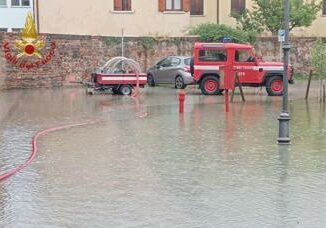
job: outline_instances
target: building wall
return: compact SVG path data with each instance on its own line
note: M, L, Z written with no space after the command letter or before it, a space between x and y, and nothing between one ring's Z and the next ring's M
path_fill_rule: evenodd
M22 69L11 64L6 60L4 49L0 47L0 89L48 87L64 86L71 77L75 77L79 80L88 80L91 72L94 72L95 68L101 66L112 57L121 56L121 44L118 42L113 42L110 37L43 34L39 37L46 41L46 47L42 52L45 58L45 53L49 53L49 41L56 41L56 49L53 57L47 64L37 68L28 69ZM178 37L153 40L155 45L145 48L143 37L130 37L126 40L124 50L125 56L133 59L139 62L144 72L151 66L163 57L175 55L187 55L191 56L193 53L193 44L197 41L197 37ZM291 37L291 43L293 47L291 50L291 62L297 72L309 72L311 63L311 57L310 53L317 38L307 38ZM258 38L256 46L257 54L263 56L264 60L278 61L280 53L277 37L266 37L264 38ZM14 41L19 38L19 34L7 33L0 32L0 43L10 42L12 48ZM12 52L17 52L13 48Z
M317 19L313 22L311 26L307 28L303 27L294 29L292 32L294 35L299 36L308 36L315 37L313 36L322 37L326 37L326 15L322 15L322 12L321 12L319 13L318 14Z
M217 23L219 19L218 16L217 12L218 8L218 0L213 1L209 0L204 0L204 15L200 16L195 16L191 15L190 18L190 25L193 26L197 25L198 24L211 22L209 23Z
M158 7L158 0L132 0L132 11L128 12L117 12L113 10L113 0L101 0L91 1L69 0L43 1L39 0L39 13L40 31L44 33L87 35L120 36L123 27L125 36L145 36L149 35L156 36L179 36L187 34L190 27L198 24L207 22L224 24L235 27L236 23L235 19L230 16L231 8L231 0L204 0L204 16L191 16L189 12L159 12ZM307 28L294 29L293 34L297 36L326 36L326 30L324 29L326 22L326 16L321 16L321 11L318 17L311 27ZM246 8L251 9L253 5L253 0L246 0Z
M236 21L233 17L229 16L231 15L231 0L228 1L222 0L220 2L219 12L219 16L220 20L219 20L221 24L225 24L234 27L236 26ZM246 8L248 9L252 9L253 2L250 0L246 0Z
M31 0L30 2L30 6L26 7L25 6L19 7L11 6L11 0L7 0L7 6L5 7L1 7L0 5L0 28L7 28L9 32L11 32L13 28L19 29L23 27L25 22L25 19L28 12L33 12L33 1Z
M116 36L121 35L122 27L124 30L124 34L128 36L150 35L171 36L176 36L184 34L190 26L189 16L189 12L176 12L172 13L164 12L159 12L158 7L158 0L137 0L132 1L132 12L117 12L113 11L113 0L79 1L81 0L57 0L55 1L39 1L39 12L40 32L45 33L74 34L83 35L107 35Z

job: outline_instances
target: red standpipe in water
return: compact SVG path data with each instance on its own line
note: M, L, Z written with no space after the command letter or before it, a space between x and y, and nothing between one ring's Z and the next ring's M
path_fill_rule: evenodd
M229 91L227 88L225 91L225 112L227 112L228 114L229 110Z
M179 113L184 113L184 103L186 94L184 90L181 90L179 93Z

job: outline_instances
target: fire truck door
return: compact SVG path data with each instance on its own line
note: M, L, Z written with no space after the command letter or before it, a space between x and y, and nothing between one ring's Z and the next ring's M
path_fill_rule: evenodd
M258 73L255 60L252 53L250 49L240 49L235 51L234 68L238 73L240 80L240 82L245 83L255 83L259 81L258 78Z

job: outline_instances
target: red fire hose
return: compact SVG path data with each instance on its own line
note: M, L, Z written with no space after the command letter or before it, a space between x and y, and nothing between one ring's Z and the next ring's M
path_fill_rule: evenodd
M57 127L50 128L43 130L40 131L35 134L32 139L32 152L30 156L23 164L19 165L15 168L0 175L0 182L2 182L14 175L29 165L34 159L35 158L38 151L37 140L38 142L39 137L40 137L48 133L65 129L74 127L81 126L98 123L100 121L92 121L94 122L90 122L75 124L66 125Z

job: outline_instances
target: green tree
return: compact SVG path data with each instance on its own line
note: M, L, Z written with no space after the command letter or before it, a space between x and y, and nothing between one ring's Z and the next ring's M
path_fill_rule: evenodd
M326 46L323 42L321 38L319 38L315 43L311 53L312 59L312 65L316 74L320 77L318 78L321 79L325 77L326 69Z
M265 30L276 34L278 30L284 27L284 0L253 0L253 6L252 10L247 10L241 15L234 14L231 16L235 17L238 23L239 27L247 31L255 31L260 32ZM310 26L315 19L323 4L314 0L290 0L290 30L297 27L306 27Z
M192 35L198 35L201 41L206 42L220 42L223 38L227 37L231 38L233 42L244 43L251 43L255 42L256 34L249 32L237 29L232 28L225 25L220 25L212 23L203 23L191 28L189 33Z

